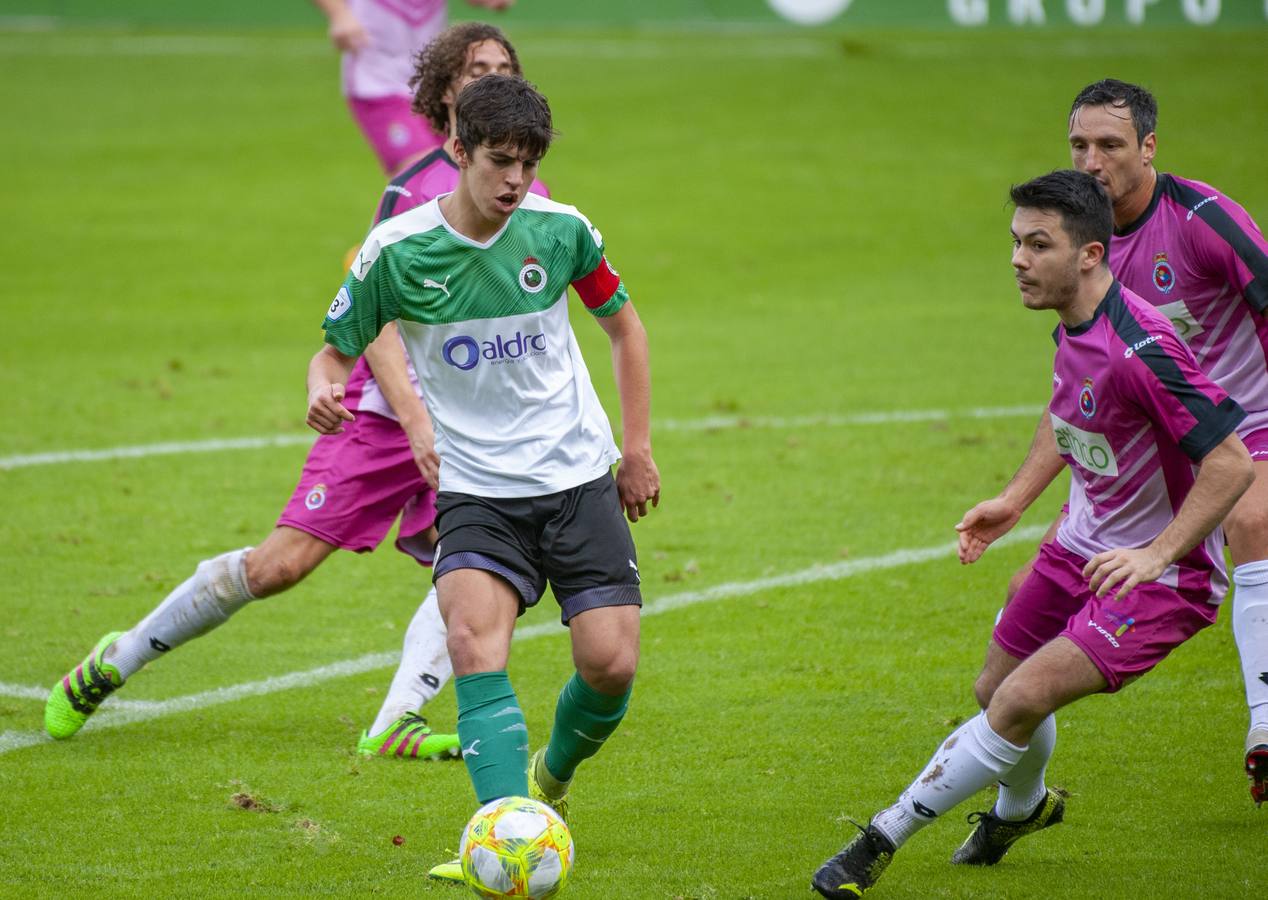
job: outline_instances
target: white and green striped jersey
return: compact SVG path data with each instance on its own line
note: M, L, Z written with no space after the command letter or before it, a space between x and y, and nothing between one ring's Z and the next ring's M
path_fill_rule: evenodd
M530 193L497 234L482 244L453 231L439 210L439 198L380 224L371 231L325 318L326 341L348 356L359 356L387 323L395 319L415 367L434 424L442 490L494 497L543 496L599 478L620 457L569 323L566 287L572 283L591 314L608 317L629 301L623 283L604 257L601 234L574 208Z

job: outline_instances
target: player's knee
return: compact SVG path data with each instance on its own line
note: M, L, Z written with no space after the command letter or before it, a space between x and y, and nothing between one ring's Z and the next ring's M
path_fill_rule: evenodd
M255 598L262 598L276 594L291 588L305 577L312 569L302 561L286 556L261 551L258 548L247 555L245 562L246 578L248 589Z
M1224 522L1224 528L1231 541L1243 544L1263 546L1268 540L1268 507L1247 503L1239 503L1230 513Z
M1018 743L1024 743L1040 721L1052 711L1048 695L1043 686L1022 678L1010 678L1004 680L995 690L987 705L988 717L993 727L1001 736Z
M985 669L975 681L973 690L976 701L981 709L987 709L990 704L995 693L999 686L999 679L996 674Z
M505 653L497 643L478 633L476 629L461 621L451 621L448 626L446 644L455 675L464 675L482 672L498 671L505 668L507 662Z
M633 682L637 668L637 650L624 648L597 659L578 661L578 671L584 681L598 692L613 695L623 694Z

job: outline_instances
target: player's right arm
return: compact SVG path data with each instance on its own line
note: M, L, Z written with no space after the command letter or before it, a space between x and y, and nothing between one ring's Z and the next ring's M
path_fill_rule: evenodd
M360 250L351 271L328 308L323 324L325 344L310 361L307 384L309 401L307 423L322 434L336 434L342 431L342 423L353 419L352 414L342 405L347 379L356 360L390 323L400 317L399 299L392 282L393 268L378 231L372 231Z
M1030 449L1020 468L997 497L981 502L968 511L956 525L959 541L959 557L962 564L970 564L980 558L988 546L1013 528L1024 512L1043 492L1064 468L1064 461L1058 452L1055 437L1046 409L1038 423Z
M308 394L308 410L305 422L312 428L322 434L337 434L343 431L343 422L353 420L355 416L341 404L345 394L345 386L355 360L328 344L322 347L310 361L307 380Z

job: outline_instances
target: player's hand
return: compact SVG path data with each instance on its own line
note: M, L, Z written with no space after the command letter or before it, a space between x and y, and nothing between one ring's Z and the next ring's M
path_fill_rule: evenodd
M345 9L330 18L328 33L330 39L337 49L346 52L353 52L366 48L370 43L370 38L361 22L349 11Z
M1022 511L999 497L981 502L970 509L955 526L959 540L958 553L961 564L971 564L979 559L990 544L1009 531L1019 521Z
M1089 585L1098 597L1103 597L1117 586L1114 600L1122 600L1138 584L1155 581L1166 569L1169 561L1159 558L1147 547L1138 549L1121 549L1106 551L1098 554L1088 561L1083 571L1083 576L1088 579Z
M329 384L315 388L309 395L306 422L310 427L322 434L338 434L343 432L342 423L354 421L354 415L341 404L345 394L344 384Z
M436 492L439 488L439 473L440 459L434 448L434 431L429 418L425 420L401 424L408 437L412 454L420 473L429 486Z
M650 454L625 454L620 462L616 477L618 493L623 508L630 522L637 522L640 517L648 515L648 501L654 507L658 506L660 494L660 477L656 466Z
M470 5L496 11L502 11L512 6L515 0L467 0Z

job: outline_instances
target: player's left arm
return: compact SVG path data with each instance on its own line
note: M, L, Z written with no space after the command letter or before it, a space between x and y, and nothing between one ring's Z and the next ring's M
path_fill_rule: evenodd
M622 458L618 468L616 479L620 499L630 521L634 522L647 514L649 501L653 507L658 505L660 493L660 477L652 455L650 428L650 371L647 333L632 304L627 301L615 314L596 318L611 342L614 375L620 400L622 427Z
M1175 517L1156 539L1144 548L1111 550L1096 555L1086 565L1084 575L1099 598L1116 588L1115 599L1121 599L1138 584L1154 581L1172 564L1191 550L1220 524L1254 479L1253 465L1248 452L1236 433L1230 433L1201 459L1196 479Z
M1155 580L1214 530L1253 481L1253 467L1248 452L1234 431L1246 415L1230 396L1201 372L1192 353L1171 329L1161 329L1130 358L1124 358L1112 372L1116 388L1145 414L1162 440L1171 440L1198 468L1197 477L1172 521L1152 542L1143 548L1115 549L1096 554L1082 572L1099 598L1114 590L1114 599L1121 599L1138 584Z

